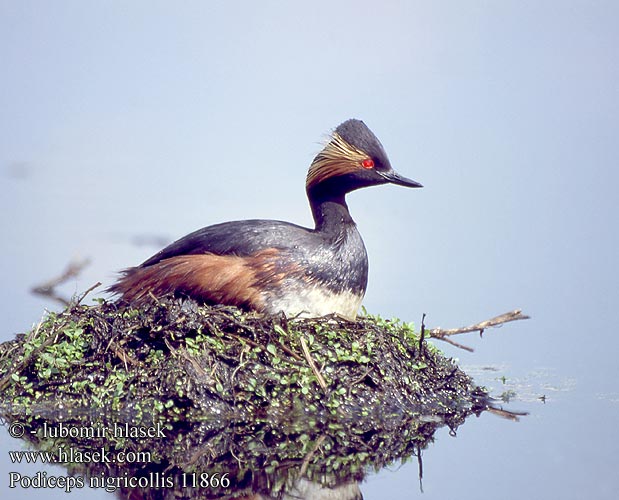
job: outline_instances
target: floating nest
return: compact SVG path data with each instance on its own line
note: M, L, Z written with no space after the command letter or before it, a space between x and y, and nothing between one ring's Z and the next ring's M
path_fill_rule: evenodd
M446 425L454 431L470 414L478 414L491 406L485 391L431 344L421 341L411 324L367 315L353 322L334 316L316 319L267 317L233 308L201 306L190 300L162 299L138 310L104 300L93 306L74 304L61 313L50 313L32 331L0 345L0 412L8 422L20 421L31 431L24 433L37 449L57 449L60 442L81 451L99 447L150 453L148 462L107 464L75 462L67 466L71 474L119 478L150 477L148 485L117 483L118 491L142 489L142 498L227 498L256 491L274 496L301 489L304 481L322 488L357 482L368 468L379 468L398 459L418 455L429 444L436 429ZM163 425L167 439L143 439L86 433L50 438L42 429L57 428L59 424L80 426ZM227 473L232 484L206 489L187 481L187 477L201 479L204 471ZM154 478L163 483L155 489Z

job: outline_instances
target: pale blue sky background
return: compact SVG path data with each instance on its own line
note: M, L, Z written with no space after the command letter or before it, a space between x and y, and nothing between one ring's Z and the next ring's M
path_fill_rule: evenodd
M52 303L29 295L29 287L59 273L73 256L90 257L93 263L80 279L63 288L69 295L99 281L110 284L117 270L141 262L159 248L131 245L133 236L154 235L174 239L202 226L231 219L274 218L311 225L303 184L306 170L326 133L350 116L363 119L382 141L396 170L424 184L423 191L384 186L352 193L348 201L370 254L370 281L365 304L370 311L418 322L424 311L431 326L458 326L521 306L534 319L464 340L476 348L475 354L447 350L465 365L500 364L508 377L532 378L536 393L551 391L548 380L530 375L544 370L563 391L545 406L521 402L533 415L516 426L487 415L464 426L455 441L444 435L426 455L426 499L458 496L493 499L497 487L506 487L505 498L537 497L544 488L561 498L615 498L618 438L615 424L619 415L616 314L618 308L619 62L619 3L610 1L246 2L0 1L0 211L2 215L0 249L2 340L30 327ZM367 498L379 498L388 487L408 498L417 485L407 470L372 477L363 488ZM585 428L599 429L599 440L570 440L571 432ZM442 479L448 466L453 482Z

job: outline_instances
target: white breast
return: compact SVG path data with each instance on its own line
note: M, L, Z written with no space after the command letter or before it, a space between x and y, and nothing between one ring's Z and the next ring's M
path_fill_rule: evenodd
M296 288L283 296L275 297L271 297L269 301L269 313L276 314L282 311L288 316L317 317L325 316L331 314L337 314L347 319L351 320L355 319L364 295L359 295L347 290L337 293L331 291L323 287L315 285L301 288Z

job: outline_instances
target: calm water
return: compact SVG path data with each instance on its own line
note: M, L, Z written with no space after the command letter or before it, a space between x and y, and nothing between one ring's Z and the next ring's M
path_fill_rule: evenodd
M385 186L352 193L348 201L370 254L370 282L364 305L372 312L418 322L424 312L429 326L456 327L521 307L532 319L457 340L476 348L474 354L439 345L495 394L511 394L510 409L530 412L517 423L486 414L469 419L453 437L443 428L423 456L423 495L420 491L416 461L394 465L367 477L361 486L365 498L618 498L619 410L616 315L619 298L619 205L615 191L619 181L618 8L616 2L466 3L394 2L361 10L359 2L321 3L304 7L255 3L243 7L187 2L182 6L147 3L88 6L67 1L47 6L16 2L0 5L0 51L4 74L0 99L0 253L1 341L30 328L54 303L30 294L29 288L59 274L72 259L90 258L90 266L60 289L69 296L101 281L108 286L119 269L143 261L164 243L205 225L232 219L273 218L311 224L303 189L305 172L323 134L349 116L363 119L382 141L397 171L424 184L422 191ZM6 490L9 470L34 475L41 467L10 464L7 451L22 446L0 427L0 487L12 498L65 498L54 490ZM91 490L83 498L110 498L109 494Z

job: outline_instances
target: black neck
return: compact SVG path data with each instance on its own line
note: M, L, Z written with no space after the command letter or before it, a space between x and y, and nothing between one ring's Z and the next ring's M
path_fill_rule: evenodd
M321 193L315 190L309 190L308 196L315 224L315 230L328 233L339 233L346 229L347 226L354 223L347 206L345 199L345 194L329 194Z

